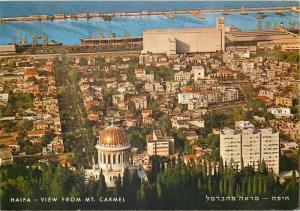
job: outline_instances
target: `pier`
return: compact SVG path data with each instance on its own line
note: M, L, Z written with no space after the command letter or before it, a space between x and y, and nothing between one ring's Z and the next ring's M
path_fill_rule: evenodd
M56 14L52 15L42 14L36 14L26 17L20 17L0 18L0 23L15 21L42 21L46 20L65 19L69 18L76 19L84 18L88 19L96 17L102 17L104 20L109 21L114 17L137 16L150 16L161 15L165 16L170 19L173 19L175 14L189 14L201 19L205 18L205 13L231 13L235 12L244 13L248 12L269 11L288 10L296 12L300 11L300 7L291 6L289 7L274 7L254 8L250 8L228 9L222 9L200 10L201 9L195 10L188 10L166 11L156 11L150 12L146 11L140 12L132 12L126 13L128 12L110 13L98 13L94 12L90 13L85 13L63 14Z
M205 19L205 17L201 11L196 11L198 12L190 12L189 14L197 18L201 19Z
M168 19L173 20L174 19L174 15L171 13L166 13L165 15Z

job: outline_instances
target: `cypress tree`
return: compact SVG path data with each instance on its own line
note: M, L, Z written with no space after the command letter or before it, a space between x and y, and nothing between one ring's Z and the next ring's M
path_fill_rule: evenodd
M246 181L244 177L242 179L242 190L241 193L243 197L246 193Z
M233 196L233 187L232 178L229 178L228 185L228 191L227 196L231 196L229 197Z
M58 167L55 171L53 177L51 178L50 187L50 195L54 197L61 197L63 193L63 187L64 175L62 167Z
M139 190L141 183L141 181L139 177L138 176L137 171L134 171L132 175L131 182L131 184L132 188L135 192Z
M252 186L251 177L248 177L248 181L246 182L248 182L247 189L247 193L248 195L252 195Z
M218 174L223 174L224 168L223 164L223 160L221 156L219 159L218 172Z
M212 193L212 181L211 176L209 176L208 181L208 191L211 195Z
M224 180L222 177L219 181L219 192L222 196L224 192L223 189L224 191L224 186L223 182L224 184Z
M242 157L241 159L241 171L245 170L244 169L244 162Z
M266 195L268 191L268 181L264 176L263 178L263 194Z
M252 189L253 195L256 195L257 193L257 177L255 174L253 182L253 188Z
M259 171L264 174L266 174L268 172L266 164L264 158L260 164L260 166Z
M216 162L215 160L213 164L213 169L214 175L217 175L217 171Z
M126 195L129 195L131 186L130 185L130 173L128 168L127 167L124 171L123 178L122 188L122 192Z
M165 169L165 163L163 161L161 164L161 171L163 172Z
M80 194L74 185L71 189L71 190L69 194L70 197L76 197L74 198L79 197L80 197Z
M197 189L203 190L202 189L202 184L200 176L197 181Z
M115 185L114 192L115 196L120 196L121 192L121 182L122 184L120 173L115 181Z
M228 181L227 183L227 179L225 176L224 180L224 184L222 185L224 185L223 192L224 195L227 195L228 191L227 189L228 185L227 186Z
M146 195L145 188L145 184L146 183L142 182L140 188L140 190L138 192L138 199L140 202L140 208L144 208L146 203L145 204L146 200Z
M262 193L263 186L262 181L262 177L260 174L258 177L258 194L261 195L262 195L263 191Z
M99 177L99 181L98 182L99 186L97 191L97 195L98 197L102 196L106 194L106 188L107 188L104 175L103 174L102 169L101 169Z
M203 169L204 177L208 176L207 175L207 163L205 158L204 160L204 166L203 167L204 171Z
M161 199L162 195L162 190L160 182L160 173L157 178L156 185L157 198L160 199Z
M296 191L297 189L296 173L295 169L293 169L292 174L291 184L292 188L291 186L292 191Z

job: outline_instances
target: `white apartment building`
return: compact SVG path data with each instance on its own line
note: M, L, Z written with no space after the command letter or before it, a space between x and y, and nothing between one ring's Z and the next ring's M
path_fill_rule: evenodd
M192 71L190 72L194 75L193 76L194 81L196 81L200 79L204 79L205 77L205 70L203 66L192 66Z
M147 134L146 140L147 138L147 154L151 156L152 155L156 155L163 156L167 157L174 152L174 139L175 138L166 136L159 130L154 130L152 134L148 135Z
M147 107L147 100L146 96L133 96L135 97L131 97L130 100L131 101L134 103L135 107L137 110L146 109Z
M191 73L189 72L185 72L181 71L179 72L174 74L174 77L175 81L183 82L187 82L189 81L191 77Z
M287 107L281 107L277 108L270 108L266 109L269 110L267 111L273 114L276 118L290 118L294 115L291 113L291 109Z
M188 105L188 110L192 111L194 110L198 110L202 108L206 108L208 105L208 103L206 99L193 99L192 101L191 99Z
M224 164L227 162L227 164L231 164L234 166L238 165L240 168L241 164L241 157L242 159L241 150L241 136L239 132L239 131L228 128L224 128L224 129L220 131L220 156L222 157Z
M270 128L264 128L266 129L261 129L261 160L264 160L269 168L272 168L275 173L275 174L279 174L279 132L272 132L274 131Z
M275 174L279 174L279 132L275 131L271 128L255 129L253 125L246 121L240 121L236 123L236 130L225 128L220 131L220 156L223 158L224 164L226 160L228 165L238 166L241 167L241 163L243 159L244 166L253 166L257 170L260 161L264 160L268 168L273 170Z
M175 92L179 89L180 85L179 82L171 81L166 81L166 90L167 92L171 92L171 93Z

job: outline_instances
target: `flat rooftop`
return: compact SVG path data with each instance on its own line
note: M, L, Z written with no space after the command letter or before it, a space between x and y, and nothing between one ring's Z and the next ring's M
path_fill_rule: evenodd
M233 30L235 31L230 31L225 33L225 37L230 41L232 42L251 41L268 41L275 40L290 39L295 38L298 36L297 35L284 31L275 30L265 31L239 31Z
M174 32L181 33L191 33L208 32L213 32L218 31L221 29L211 28L170 28L168 29L152 29L144 30L144 34L153 34L170 33L176 33Z
M15 45L0 45L0 53L3 52L16 52L16 48Z

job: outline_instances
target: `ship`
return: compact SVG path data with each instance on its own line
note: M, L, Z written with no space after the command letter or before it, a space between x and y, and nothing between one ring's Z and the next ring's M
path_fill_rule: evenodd
M284 12L275 12L276 15L281 16L286 16Z
M247 15L249 14L245 11L243 11L244 9L244 7L241 7L241 10L240 15Z
M257 12L256 19L264 19L269 16L265 14L258 14Z
M63 44L60 42L58 42L54 40L50 40L47 44L47 46L60 46Z

